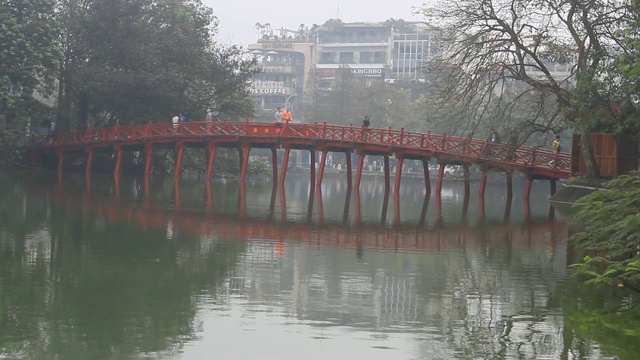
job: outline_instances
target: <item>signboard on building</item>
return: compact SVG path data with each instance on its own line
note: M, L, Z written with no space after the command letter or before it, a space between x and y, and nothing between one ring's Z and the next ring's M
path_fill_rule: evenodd
M370 77L382 77L384 76L384 72L382 68L350 68L352 74L359 76Z

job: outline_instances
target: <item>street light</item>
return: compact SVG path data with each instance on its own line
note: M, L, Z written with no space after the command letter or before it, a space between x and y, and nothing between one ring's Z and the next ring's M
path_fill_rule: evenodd
M293 94L291 95L286 98L285 105L285 109L289 109L289 104L290 100L292 97L296 97L297 95L298 94Z

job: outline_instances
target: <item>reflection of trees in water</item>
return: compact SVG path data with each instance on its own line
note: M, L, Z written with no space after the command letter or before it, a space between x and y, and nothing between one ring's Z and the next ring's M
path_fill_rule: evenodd
M213 241L202 243L188 234L174 234L175 238L167 238L164 229L143 229L136 225L121 223L115 224L88 211L79 211L71 206L52 207L51 194L41 190L31 192L15 191L3 192L0 205L0 218L8 220L0 238L0 315L0 357L41 358L56 356L63 358L108 358L150 352L176 350L197 331L195 293L206 291L215 297L217 287L225 278L245 246L242 242L227 242ZM7 219L6 214L17 215ZM21 188L8 186L12 190Z

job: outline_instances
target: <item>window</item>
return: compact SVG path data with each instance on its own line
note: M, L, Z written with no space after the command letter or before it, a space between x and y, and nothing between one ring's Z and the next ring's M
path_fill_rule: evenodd
M339 60L340 58L340 64L353 64L354 62L354 53L352 52L341 52L340 55Z

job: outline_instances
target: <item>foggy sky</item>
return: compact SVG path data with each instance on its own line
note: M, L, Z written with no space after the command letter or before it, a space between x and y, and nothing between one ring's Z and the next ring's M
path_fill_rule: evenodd
M315 24L320 25L329 19L339 17L343 22L384 21L390 18L401 18L405 20L421 20L420 16L411 15L410 7L422 4L422 0L292 0L203 0L204 4L214 9L214 13L220 20L218 39L223 43L240 45L246 48L249 43L256 43L258 36L255 27L256 22L269 23L274 31L283 27L296 31L301 23L309 27Z

